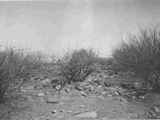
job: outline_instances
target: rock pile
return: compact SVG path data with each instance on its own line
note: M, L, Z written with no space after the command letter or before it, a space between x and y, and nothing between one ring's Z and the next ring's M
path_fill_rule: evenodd
M80 95L85 96L92 94L96 95L97 96L110 96L121 95L124 91L124 89L120 88L122 87L112 85L108 82L106 80L107 75L106 77L105 74L99 73L101 74L94 74L88 77L88 79L86 81L75 84L75 88L76 90L81 91L82 94Z

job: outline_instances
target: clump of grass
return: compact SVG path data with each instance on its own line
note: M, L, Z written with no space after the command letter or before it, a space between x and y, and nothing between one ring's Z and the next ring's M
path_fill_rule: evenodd
M146 30L141 30L139 33L139 35L134 35L130 36L127 43L125 42L122 43L120 47L116 49L113 53L113 56L116 61L121 68L124 69L131 71L133 71L140 77L144 79L145 85L148 85L154 89L160 88L160 80L158 76L160 75L159 72L160 74L160 31L157 29L144 29ZM155 73L157 77L153 79L151 76L155 76Z
M93 66L94 62L94 61L97 56L93 50L79 49L81 50L76 50L71 54L67 54L64 58L61 63L61 71L62 75L66 80L67 83L76 82L84 81L87 76L95 70L94 65Z

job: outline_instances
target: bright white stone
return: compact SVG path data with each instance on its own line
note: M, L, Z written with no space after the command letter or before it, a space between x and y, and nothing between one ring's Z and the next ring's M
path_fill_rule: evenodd
M76 117L83 118L97 118L98 114L97 116L97 113L94 111L90 112L87 112L76 115Z

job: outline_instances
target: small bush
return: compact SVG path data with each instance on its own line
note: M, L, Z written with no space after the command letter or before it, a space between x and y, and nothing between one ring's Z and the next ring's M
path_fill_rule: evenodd
M94 71L94 66L93 66L96 55L92 50L88 50L83 49L75 51L73 53L69 55L68 53L63 60L61 61L63 61L61 65L61 72L64 77L65 78L67 83L82 81L84 81L87 76L92 72Z
M151 84L152 82L152 87L155 88L160 88L159 80L157 76L156 80L150 79L149 79L151 74L151 77L155 72L160 71L160 31L157 29L149 29L145 30L141 30L139 35L133 35L129 37L128 42L129 43L123 42L122 45L113 52L113 56L116 61L121 68L127 70L129 70L134 72L145 81L146 84Z

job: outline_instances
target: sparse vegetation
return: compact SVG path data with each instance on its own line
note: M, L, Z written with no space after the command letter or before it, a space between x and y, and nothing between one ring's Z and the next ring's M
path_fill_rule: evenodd
M156 89L156 90L160 89L159 73L160 71L160 31L157 29L149 29L145 30L141 30L139 35L133 35L129 37L129 43L123 42L122 45L113 52L113 56L116 61L121 68L127 70L135 72L137 76L143 78L146 87L147 85L149 88Z
M23 82L29 79L30 75L33 71L35 69L39 69L42 64L42 62L39 57L35 56L32 54L28 55L30 54L25 55L21 50L17 50L10 48L8 48L3 51L0 51L0 101L2 102L4 101L4 97L6 93L9 94L12 90L12 92L17 89L21 86Z
M93 72L95 68L94 67L94 62L96 61L94 61L97 56L96 55L92 50L88 50L82 49L81 50L77 50L76 52L76 50L70 55L66 55L62 63L61 64L61 68L62 76L64 76L64 79L65 77L67 83L82 81L84 81L87 76L92 72Z

